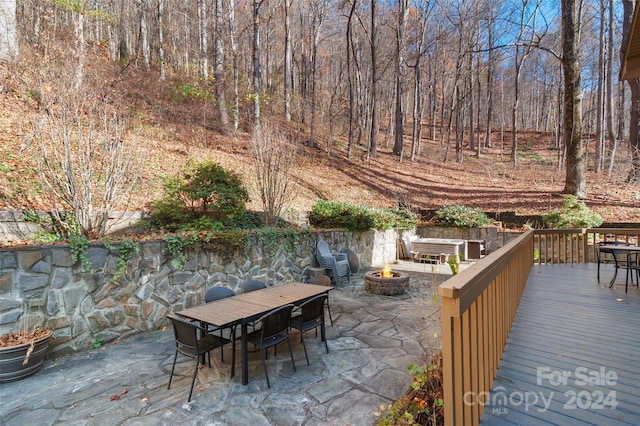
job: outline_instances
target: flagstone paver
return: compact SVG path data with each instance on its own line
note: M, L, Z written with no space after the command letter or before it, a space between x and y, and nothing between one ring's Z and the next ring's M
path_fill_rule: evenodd
M409 364L423 361L427 349L421 339L430 332L418 328L437 326L429 323L416 324L416 313L428 309L426 302L444 279L441 275L438 283L431 283L435 275L412 272L411 290L401 296L377 296L364 293L362 274L354 277L350 286L340 286L330 293L334 325L326 327L330 353L325 353L324 345L310 332L306 339L311 365L307 365L297 332L291 332L297 371L293 371L286 349L279 350L277 356L270 353L268 367L272 388L267 388L258 351L250 352L250 383L243 387L240 376L230 379L230 347L225 349L225 362L221 362L219 349L212 353L212 369L205 367L199 370L192 402L186 403L194 360L179 356L172 388L166 390L174 352L173 330L147 332L82 353L46 360L43 367L36 375L20 381L0 385L0 426L35 424L40 425L191 425L370 425L375 423L376 411L399 398L409 387L412 378L407 369Z

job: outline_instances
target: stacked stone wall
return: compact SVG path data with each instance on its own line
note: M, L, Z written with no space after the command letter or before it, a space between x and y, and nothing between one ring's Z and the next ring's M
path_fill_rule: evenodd
M202 303L204 293L210 286L225 286L237 291L244 280L255 279L274 285L305 279L308 268L315 266L315 243L319 237L324 239L335 252L347 247L357 253L362 268L394 260L396 233L371 231L358 233L335 231L301 233L292 250L287 242L272 248L255 240L239 248L206 249L195 246L185 250L186 262L180 268L166 249L166 243L160 240L140 242L140 249L121 274L116 276L119 255L117 244L92 243L87 252L90 269L72 260L69 246L65 244L0 248L0 334L40 325L47 325L54 329L55 339L53 350L62 353L79 351L91 347L95 341L109 342L137 332L158 329L166 325L166 314Z
M505 245L510 241L521 235L521 232L509 232L501 228L493 226L488 226L477 228L457 228L435 227L422 227L417 229L417 234L423 238L438 238L451 239L474 240L485 240L487 252L492 252Z

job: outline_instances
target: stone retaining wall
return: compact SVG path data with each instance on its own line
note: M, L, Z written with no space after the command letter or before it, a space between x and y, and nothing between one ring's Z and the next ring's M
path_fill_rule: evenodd
M485 240L487 252L492 252L505 245L510 241L521 235L521 232L508 232L501 228L494 226L487 226L478 228L457 228L435 227L426 227L418 228L417 233L421 238L437 238L452 239L475 240Z
M398 234L394 231L371 231L358 233L331 231L301 234L293 250L284 249L288 244L278 244L273 253L267 244L260 244L256 239L245 248L213 250L194 247L186 250L187 261L182 268L176 267L163 241L140 242L140 251L129 263L121 276L114 277L118 267L118 249L99 243L90 244L87 255L92 271L87 271L77 262L73 262L67 244L0 248L0 334L18 330L20 326L48 325L53 328L56 338L53 351L64 353L77 351L88 348L97 340L108 342L134 333L161 328L165 323L166 314L202 303L203 295L207 288L218 285L226 286L237 292L241 283L249 278L265 281L268 285L303 280L308 268L315 266L315 242L319 237L327 241L333 252L348 247L357 254L362 268L395 260L395 243Z

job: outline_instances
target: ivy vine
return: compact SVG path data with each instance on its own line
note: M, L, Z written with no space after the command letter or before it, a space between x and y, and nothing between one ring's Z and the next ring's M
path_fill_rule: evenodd
M192 245L197 239L197 237L190 235L174 234L176 235L170 235L164 238L167 250L173 258L171 262L176 269L182 270L187 259L184 250L187 247Z
M295 229L285 229L273 227L266 227L253 231L257 240L258 245L263 245L267 246L268 254L272 255L276 253L278 248L281 247L286 253L290 255L294 253L298 244L301 232L305 232L309 233L309 231L302 231ZM251 244L251 239L248 233L245 237L245 249Z
M114 281L123 274L127 266L133 258L133 257L139 253L140 249L139 243L129 238L125 238L120 242L119 247L119 256L117 262L117 269L112 281Z
M74 264L80 261L82 266L86 271L90 272L94 272L91 264L88 258L88 254L89 242L85 236L81 234L73 234L69 236L70 252L71 259Z

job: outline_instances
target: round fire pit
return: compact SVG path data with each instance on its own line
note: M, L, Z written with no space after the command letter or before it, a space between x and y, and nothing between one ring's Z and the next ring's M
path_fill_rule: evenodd
M381 277L382 271L371 271L364 274L365 291L366 291L372 294L385 295L396 295L403 294L409 286L409 273L403 272L391 271L392 277Z

